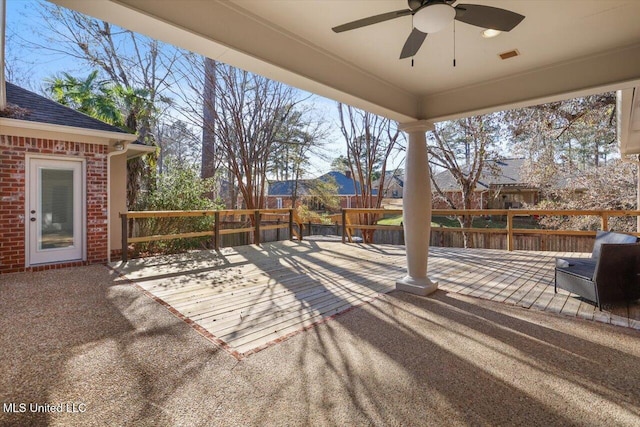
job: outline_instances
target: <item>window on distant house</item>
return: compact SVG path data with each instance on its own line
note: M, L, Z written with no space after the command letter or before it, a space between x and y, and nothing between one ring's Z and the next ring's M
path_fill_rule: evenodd
M277 206L275 207L278 209L282 209L283 205L282 198L277 198L276 201Z

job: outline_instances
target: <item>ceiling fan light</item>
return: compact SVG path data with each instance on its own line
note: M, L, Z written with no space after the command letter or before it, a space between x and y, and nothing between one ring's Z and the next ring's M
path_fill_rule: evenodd
M413 24L415 28L424 33L435 33L442 30L452 22L456 15L455 9L450 5L443 3L436 3L424 7L414 14L413 19Z
M501 32L500 30L490 29L486 29L481 33L483 38L492 38L497 36L501 34Z

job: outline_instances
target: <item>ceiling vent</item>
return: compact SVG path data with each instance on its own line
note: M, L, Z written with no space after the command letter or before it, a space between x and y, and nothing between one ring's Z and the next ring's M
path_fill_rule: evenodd
M500 58L503 60L509 59L520 55L519 51L516 49L513 50L505 52L499 54Z

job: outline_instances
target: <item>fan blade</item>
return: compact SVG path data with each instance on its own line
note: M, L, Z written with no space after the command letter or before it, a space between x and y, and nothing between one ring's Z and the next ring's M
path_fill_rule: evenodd
M525 17L517 13L507 10L489 6L468 4L460 4L455 6L456 12L455 19L462 22L476 26L489 29L493 29L507 32L511 30L521 22Z
M420 31L414 28L407 39L404 45L400 55L400 59L414 56L418 51L422 45L428 34Z
M332 28L334 32L338 33L355 29L374 24L386 21L400 17L410 15L413 13L409 8L405 10L400 10L386 13L365 18L354 21Z

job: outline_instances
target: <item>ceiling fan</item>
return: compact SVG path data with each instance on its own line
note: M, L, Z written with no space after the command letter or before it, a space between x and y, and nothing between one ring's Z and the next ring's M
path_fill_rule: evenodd
M394 11L357 20L332 28L334 32L338 33L351 30L405 16L411 15L413 19L413 28L402 49L400 59L411 57L417 53L429 33L435 33L445 28L450 23L455 20L483 28L508 32L517 26L526 17L517 13L503 9L484 5L464 4L452 6L457 0L408 0L408 9Z

